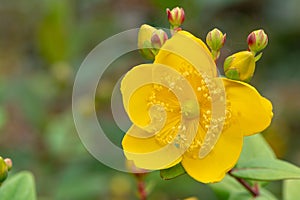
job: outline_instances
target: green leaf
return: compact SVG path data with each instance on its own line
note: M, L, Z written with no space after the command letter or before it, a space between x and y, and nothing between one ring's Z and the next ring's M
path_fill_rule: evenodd
M234 193L231 195L230 196L229 200L277 200L277 198L272 194L268 191L264 189L262 189L259 196L254 198L250 193L246 191Z
M236 192L238 193L234 193L231 195L230 196L228 199L229 200L252 200L253 198L253 196L248 192Z
M7 179L0 188L0 199L3 200L36 200L36 196L35 185L33 176L30 172L24 171L23 171Z
M300 199L300 180L285 180L283 184L283 199L286 200L296 200Z
M209 184L209 186L215 193L219 199L228 199L231 194L236 193L240 191L243 191L244 189L241 184L240 184L232 177L228 175L226 175L222 181L217 183Z
M255 198L255 200L277 200L277 198L269 191L263 188L260 188L260 196Z
M256 62L261 58L263 53L262 52L256 56L255 57L255 62Z
M160 170L160 174L161 178L165 180L169 180L177 177L186 173L185 170L181 164L181 163L178 164L170 168L166 169Z
M270 181L288 179L300 179L300 168L290 163L280 160L274 159L270 159L258 158L260 159L255 159L248 161L250 162L245 162L237 168L234 168L231 172L231 174L237 177L247 179L253 180Z
M43 57L47 59L50 63L54 63L60 61L66 60L68 58L69 42L70 38L69 36L72 29L72 12L71 8L70 1L52 0L44 4L45 8L44 9L44 15L40 21L41 23L38 25L37 40L38 47Z
M276 159L275 154L272 149L261 134L256 134L256 135L244 137L244 140L243 149L237 164L237 168L238 167L241 165L243 165L251 160L258 159L258 158L269 159Z
M220 182L212 184L208 184L216 194L219 199L242 200L253 200L253 196L239 183L232 177L228 175L226 175L224 179ZM274 195L264 188L259 189L261 196L260 196L254 199L264 200L262 199L275 200L277 199Z
M7 118L6 114L7 114L2 106L1 108L0 106L0 129L4 126L7 120Z
M261 134L254 134L256 135L244 137L244 141L243 148L241 155L236 166L238 168L246 165L243 163L246 163L250 161L250 160L261 159L276 159L275 153L274 153L272 149ZM269 182L264 182L260 181L257 183L262 186L264 186Z

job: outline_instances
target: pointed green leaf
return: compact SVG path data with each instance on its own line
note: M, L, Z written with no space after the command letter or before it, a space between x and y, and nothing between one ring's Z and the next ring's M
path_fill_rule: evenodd
M296 200L300 199L300 180L285 180L283 186L283 199L286 200Z
M3 200L36 200L36 196L35 185L33 175L29 172L24 171L17 174L7 179L0 188L0 199Z
M262 52L256 56L255 57L255 62L256 62L261 58L263 53Z
M165 180L169 180L177 177L186 173L185 170L181 164L181 163L178 164L170 168L161 170L160 173L161 178Z
M281 160L273 159L268 159L260 158L258 159L253 159L248 162L243 162L243 165L241 165L237 168L234 168L231 172L231 174L237 177L247 179L253 180L270 181L286 179L300 179L300 168L290 163Z
M244 163L246 163L250 161L251 160L259 158L270 159L274 159L275 157L275 155L272 149L261 134L256 134L256 135L244 137L244 141L243 148L242 152L238 161L237 166L238 167Z
M230 196L228 200L252 200L253 198L253 196L248 192L236 192L238 193L234 193L231 195Z
M228 199L231 194L236 193L240 191L243 191L244 189L241 184L240 184L232 177L228 175L226 175L222 181L217 183L209 184L209 185L215 193L219 199Z
M277 200L277 198L272 194L268 191L264 189L262 189L259 196L254 198L250 193L246 191L235 193L231 194L229 200Z
M253 200L253 196L236 180L232 177L228 175L226 175L224 179L220 182L212 184L208 184L216 194L219 199L225 199L236 200L234 199L241 200ZM276 200L276 198L274 195L264 188L262 188L258 189L260 190L261 196L254 199L264 200L265 199L272 200Z

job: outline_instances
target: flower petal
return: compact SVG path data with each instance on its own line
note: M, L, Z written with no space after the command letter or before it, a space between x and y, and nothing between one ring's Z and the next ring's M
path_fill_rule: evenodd
M181 31L178 33L185 35L189 37L195 41L204 48L207 53L212 56L210 51L204 42L200 39L196 37L192 34L189 32L185 31Z
M226 93L226 97L230 104L232 115L232 117L238 118L237 119L244 135L251 135L262 131L270 125L273 114L272 111L272 105L270 101L260 95L256 89L250 85L246 83L238 81L229 80L224 78L223 81L225 87Z
M194 66L200 73L205 73L210 76L216 76L217 72L215 63L208 49L204 43L198 38L197 38L190 33L185 31L179 31L163 45L156 57L154 63L164 64L171 67L180 72L180 68L184 67L188 65Z
M181 161L181 157L182 153L173 145L167 145L163 146L158 143L154 136L146 138L140 137L142 138L131 136L134 135L142 135L147 134L144 130L138 127L133 125L128 131L124 137L122 143L125 155L128 160L132 160L136 166L140 168L152 170L156 170L168 168L173 166L177 164Z
M234 167L238 159L242 149L243 140L243 136L237 123L233 125L224 130L215 146L212 150L207 156L202 159L199 158L195 159L190 156L183 156L182 164L188 174L192 177L198 181L205 183L209 183L221 181L225 175L230 169Z
M155 90L155 84L153 83L158 83L153 76L154 76L161 71L167 67L163 67L159 64L144 64L135 67L128 72L124 77L121 83L121 90L123 101L124 107L131 121L137 126L144 127L150 124L152 115L150 115L149 110L152 105L150 105L150 98L154 91L159 94L155 94L155 99L162 102L166 101L170 107L174 109L178 106L177 99L172 91L162 85L160 91Z
M121 83L121 90L123 101L124 107L131 121L137 125L141 126L145 126L149 124L151 120L148 114L148 110L147 99L151 94L153 85L152 82L152 67L141 67L137 66L129 71L124 77Z

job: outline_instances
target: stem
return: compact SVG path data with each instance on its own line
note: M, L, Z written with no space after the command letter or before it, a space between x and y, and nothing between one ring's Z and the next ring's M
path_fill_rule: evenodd
M211 50L211 53L213 58L215 62L216 64L217 62L217 61L220 55L220 49L219 51Z
M146 174L141 173L138 173L134 174L137 180L137 184L138 194L140 198L140 200L147 200L147 196L146 185L144 181L144 175Z
M259 187L258 187L257 183L252 187L248 182L241 178L239 178L235 176L231 173L232 171L231 169L228 173L229 175L233 177L247 190L251 193L253 197L258 197L260 193L259 191Z

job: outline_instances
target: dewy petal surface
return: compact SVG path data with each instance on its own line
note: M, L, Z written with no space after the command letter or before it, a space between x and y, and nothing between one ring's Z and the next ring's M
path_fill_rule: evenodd
M272 111L272 105L270 101L260 95L256 89L248 84L243 82L231 80L223 78L223 82L226 90L226 98L230 105L230 108L232 113L232 117L237 119L241 129L244 135L251 135L262 131L270 125L273 114Z
M237 124L236 126L232 126L226 129L221 135L218 141L215 146L209 154L205 157L201 159L199 158L193 158L189 156L183 156L182 164L188 174L192 177L198 181L205 183L209 183L221 181L225 175L236 163L238 159L242 149L243 139L243 135L241 132L240 128Z

